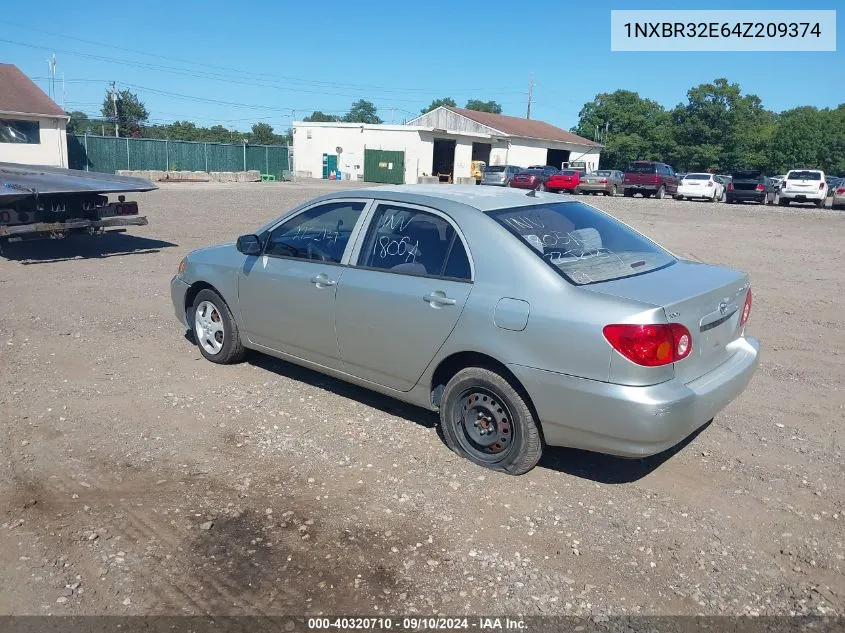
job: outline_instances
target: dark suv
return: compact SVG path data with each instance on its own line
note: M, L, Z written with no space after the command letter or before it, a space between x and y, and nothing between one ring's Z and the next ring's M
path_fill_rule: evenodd
M661 199L668 195L676 195L679 180L674 171L669 165L651 161L635 161L626 168L623 182L624 196L631 197L638 192L645 197L654 197Z
M726 188L726 199L727 203L755 202L766 204L774 203L777 193L775 182L769 178L760 170L742 170L731 173L731 181Z

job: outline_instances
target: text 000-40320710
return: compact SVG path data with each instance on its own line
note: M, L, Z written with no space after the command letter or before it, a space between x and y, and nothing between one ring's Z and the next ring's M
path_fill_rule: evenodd
M689 10L612 10L611 15L611 51L792 51L836 51L836 10L739 10L735 11Z

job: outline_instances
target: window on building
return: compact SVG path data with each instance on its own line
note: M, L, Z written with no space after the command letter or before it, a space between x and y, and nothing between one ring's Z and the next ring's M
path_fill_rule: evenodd
M36 121L5 119L0 119L0 143L40 144L40 124Z

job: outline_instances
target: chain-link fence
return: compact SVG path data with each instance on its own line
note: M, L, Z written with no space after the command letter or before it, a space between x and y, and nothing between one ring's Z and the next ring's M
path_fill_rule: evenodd
M68 134L68 155L70 168L107 173L113 173L118 170L207 171L240 171L257 170L264 174L272 174L278 177L290 170L290 154L288 145L265 145L231 144L135 138Z

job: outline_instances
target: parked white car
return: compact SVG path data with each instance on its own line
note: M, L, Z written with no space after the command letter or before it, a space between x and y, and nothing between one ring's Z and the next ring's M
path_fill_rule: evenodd
M674 199L681 200L685 198L694 199L704 199L714 202L722 199L725 191L724 186L713 174L705 173L687 173L678 185L677 193Z
M792 202L813 202L818 207L823 207L827 196L827 186L824 172L820 170L803 169L799 170L790 170L783 182L779 194L779 204L786 207Z

